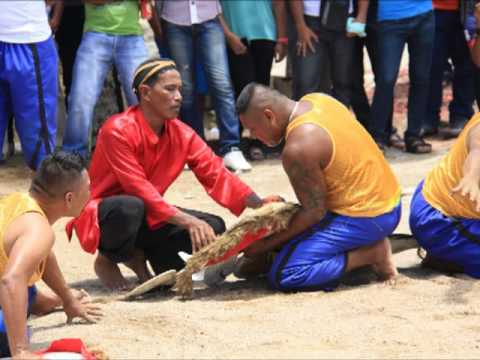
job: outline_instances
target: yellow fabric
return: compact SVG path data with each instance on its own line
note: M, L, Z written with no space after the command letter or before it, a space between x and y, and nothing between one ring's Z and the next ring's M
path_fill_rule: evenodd
M474 219L480 219L480 214L475 211L475 204L468 199L458 194L451 195L450 191L459 183L463 176L463 166L468 154L467 141L468 134L471 128L480 122L480 113L474 116L466 125L447 155L441 161L438 165L433 168L427 176L425 180L422 192L426 201L432 206L447 216Z
M369 134L344 105L328 95L316 93L304 96L300 101L308 101L314 106L310 111L294 119L287 128L287 136L296 128L304 124L314 124L325 130L330 136L333 146L332 158L324 170L327 193L327 209L338 214L355 217L374 217L391 211L399 202L401 191L397 180L389 165L376 144Z
M0 200L0 274L4 273L8 261L8 257L5 251L4 244L4 235L10 224L19 217L24 214L30 212L35 212L45 216L43 211L32 197L25 193L15 193ZM32 285L42 278L46 261L43 261L30 279L28 285Z

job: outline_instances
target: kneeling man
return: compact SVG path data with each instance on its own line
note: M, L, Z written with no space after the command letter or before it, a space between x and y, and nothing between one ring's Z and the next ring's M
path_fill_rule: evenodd
M320 93L305 95L298 103L271 89L251 82L242 92L237 101L237 109L244 127L249 129L251 134L269 146L275 146L285 138L285 145L282 156L283 165L301 205L300 211L295 215L286 231L255 243L244 253L250 257L280 248L268 275L269 280L275 288L286 291L323 289L330 290L336 287L341 276L346 272L365 265L372 265L383 279L391 280L398 274L392 260L390 245L386 237L391 234L398 224L401 212L399 184L385 159L373 140L345 106L331 97Z
M73 317L80 317L90 322L95 322L101 314L96 306L90 303L88 295L82 291L74 291L68 287L61 272L52 248L54 243L54 233L51 226L60 218L66 216L77 216L89 198L89 178L83 160L80 156L61 152L48 155L43 161L34 176L29 193L15 193L0 200L0 354L1 358L10 356L27 359L36 358L29 350L29 342L26 324L28 314L42 315L53 310L58 306L62 306L70 322ZM52 291L36 289L35 284L42 279Z
M480 278L480 132L480 114L476 114L467 124L449 152L418 186L411 203L410 226L413 234L418 242L427 252L427 256L424 262L425 266L452 272L464 272L472 277Z
M94 265L96 273L105 286L114 289L125 288L127 284L117 264L122 263L134 271L142 283L151 276L146 263L148 261L156 274L171 269L180 269L185 265L176 252L183 251L195 251L215 240L215 235L225 231L225 224L221 218L198 211L178 208L168 202L162 197L187 164L208 194L218 203L238 216L246 207L257 208L264 203L251 189L225 167L222 159L214 154L207 144L189 127L177 118L181 107L182 99L181 93L182 81L174 62L167 59L152 59L141 64L136 71L132 86L139 99L139 105L130 107L124 112L113 116L107 120L100 130L90 168L92 194L91 199L80 216L67 226L68 233L75 229L84 250L91 253L99 252Z

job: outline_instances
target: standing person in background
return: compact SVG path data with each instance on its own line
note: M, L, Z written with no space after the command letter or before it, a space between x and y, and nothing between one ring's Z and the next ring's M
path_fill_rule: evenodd
M149 56L144 42L143 31L139 23L140 15L139 1L124 0L112 2L107 0L86 0L84 32L81 43L76 55L73 74L71 91L68 100L68 107L69 111L63 141L63 149L67 151L76 151L86 156L89 151L89 138L94 109L102 90L105 79L112 65L116 66L126 99L129 105L137 104L137 100L130 86L133 79L133 74L137 66Z
M319 92L330 93L349 108L351 100L351 84L353 45L352 33L346 33L348 19L353 12L353 2L349 0L330 0L316 1L304 0L289 2L298 34L297 44L297 54L294 63L296 77L294 84L294 96L297 100L307 93ZM357 15L353 22L364 25L366 21L368 8L368 0L360 0ZM329 83L321 80L327 76L331 77L332 89L321 87ZM330 67L330 74L326 73Z
M261 83L266 86L270 86L270 76L273 58L278 62L284 59L287 50L288 40L286 33L286 4L284 0L277 1L267 0L254 1L246 0L233 1L223 0L221 2L223 12L220 18L228 45L228 56L230 73L236 96L237 97L246 85L251 82ZM264 157L262 148L263 146L259 140L252 140L249 145L250 158L258 160Z
M225 38L219 18L221 7L218 0L177 0L175 1L164 1L161 9L162 25L162 30L165 37L171 57L176 63L182 78L183 84L182 94L183 98L182 110L180 118L195 130L202 138L204 134L204 127L201 114L197 111L197 100L195 94L195 81L194 71L196 57L201 62L204 68L210 93L213 101L220 133L220 154L223 158L227 167L234 171L251 171L251 166L246 160L240 149L240 138L239 121L235 111L235 104L234 93L230 78Z
M73 69L76 53L80 45L82 37L85 18L85 11L83 2L80 0L69 0L64 3L63 15L61 17L55 35L55 39L58 46L59 57L62 67L62 77L65 90L65 104L68 109L68 95L69 97L72 81Z
M57 55L47 15L45 1L0 1L0 139L4 139L8 122L12 115L15 119L16 129L21 142L25 160L31 169L36 169L41 160L55 148L57 97Z
M422 137L422 127L427 115L427 106L432 53L433 47L435 25L431 0L389 0L378 2L378 46L376 82L375 93L371 110L370 131L378 145L382 149L389 145L392 127L390 113L390 109L393 109L393 93L399 70L403 51L407 43L409 48L409 73L410 85L408 105L408 125L404 137L406 151L412 153L428 153L432 151L431 145L425 142Z
M424 126L424 136L437 134L440 122L440 112L443 90L442 83L445 66L449 58L453 61L453 98L449 105L449 128L444 130L444 135L448 138L457 136L473 113L472 107L474 98L474 81L473 76L474 70L462 24L459 9L459 0L433 0L435 20L435 33L430 81L430 86L426 122Z

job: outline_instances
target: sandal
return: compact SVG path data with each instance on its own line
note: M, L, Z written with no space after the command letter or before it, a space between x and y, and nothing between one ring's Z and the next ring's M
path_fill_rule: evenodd
M409 153L418 154L422 154L431 153L432 151L432 145L424 141L422 138L413 136L414 137L409 137L405 138L405 151Z
M395 131L391 134L390 139L390 146L400 150L404 150L405 148L405 143L404 139Z

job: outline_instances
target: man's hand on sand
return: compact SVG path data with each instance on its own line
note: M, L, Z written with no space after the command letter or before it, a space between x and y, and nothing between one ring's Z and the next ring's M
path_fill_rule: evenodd
M458 193L463 197L468 199L476 204L475 209L478 213L480 210L480 189L479 185L478 180L470 177L463 177L457 186L451 190L451 194Z
M99 321L103 315L99 307L91 302L90 297L85 297L81 299L73 298L70 303L64 304L64 310L67 316L67 324L71 324L74 318L80 318L90 323L95 323Z

